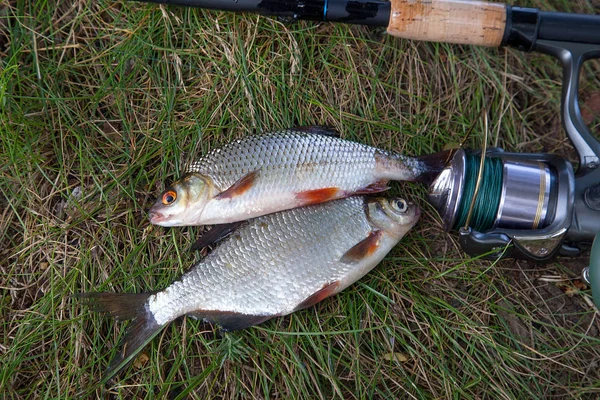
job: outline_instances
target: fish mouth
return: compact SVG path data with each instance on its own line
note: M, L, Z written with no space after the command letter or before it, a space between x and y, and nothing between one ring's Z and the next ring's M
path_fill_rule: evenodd
M152 224L159 224L164 223L167 219L165 215L157 211L151 209L148 215L149 219Z

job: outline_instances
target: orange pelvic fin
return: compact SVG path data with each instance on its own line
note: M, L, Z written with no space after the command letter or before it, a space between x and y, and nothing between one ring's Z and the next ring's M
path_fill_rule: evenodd
M339 188L335 187L328 187L330 188L325 188L306 191L297 193L296 198L304 205L310 205L317 204L336 199L343 197L343 193Z
M215 196L215 199L230 199L238 196L243 194L249 190L253 185L258 175L258 170L251 172L244 176L236 182L230 187L224 191Z
M367 237L347 251L341 258L340 261L347 264L350 264L358 262L367 257L371 255L378 249L379 245L379 241L383 231L378 230L376 231L372 231Z
M310 296L297 306L295 310L298 310L310 307L318 303L328 297L336 293L340 283L339 281L333 281L335 282L325 284L321 289Z

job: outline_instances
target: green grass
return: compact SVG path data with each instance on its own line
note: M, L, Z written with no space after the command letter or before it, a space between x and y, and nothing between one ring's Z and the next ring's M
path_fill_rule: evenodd
M0 391L4 398L368 398L443 398L454 399L597 398L600 393L600 326L588 291L564 292L588 261L585 257L538 265L508 260L493 263L470 258L461 252L455 235L444 233L437 214L424 202L425 188L395 183L392 191L418 200L424 210L422 220L372 273L344 292L312 308L238 332L222 334L210 326L191 319L179 319L159 334L132 365L121 372L110 389L97 385L127 324L96 315L70 301L70 294L88 291L142 292L165 288L199 257L187 251L199 229L163 229L149 225L145 212L163 187L177 177L188 160L238 136L297 125L324 124L335 126L346 138L413 155L435 151L461 142L471 126L476 126L466 145L480 148L482 137L481 108L490 114L490 145L521 152L554 152L577 161L560 124L560 67L547 56L506 50L410 42L386 36L381 30L341 25L306 23L288 25L263 17L111 1L46 1L4 0L0 2ZM598 12L588 0L521 2L548 10ZM600 90L600 64L591 62L582 81L582 97Z

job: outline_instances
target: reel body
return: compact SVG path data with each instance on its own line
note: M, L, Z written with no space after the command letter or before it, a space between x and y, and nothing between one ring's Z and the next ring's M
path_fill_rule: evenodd
M561 38L539 39L537 33L540 17L523 22L529 28L522 31L528 42L527 50L545 53L559 59L563 69L561 115L564 128L579 157L579 164L576 173L570 162L555 155L509 153L496 148L485 152L482 164L480 152L459 150L450 163L430 187L429 201L440 213L446 230L458 230L460 244L465 253L490 259L509 257L538 261L546 261L557 255L575 256L591 248L589 267L582 268L582 276L591 286L595 303L600 309L600 142L583 122L578 101L578 88L582 66L586 60L600 58L600 44L596 41L565 41ZM478 173L477 159L483 167L481 178ZM480 191L471 189L476 185Z
M568 239L574 213L575 183L573 168L569 162L555 155L541 154L506 153L500 149L492 149L486 152L480 191L474 201L474 187L478 178L481 153L459 149L449 164L430 186L429 201L438 211L442 217L445 230L458 230L461 247L467 254L478 256L483 255L487 258L513 257L541 261L549 259L559 252L564 241ZM467 214L473 201L471 224L465 225ZM600 212L596 220L600 227Z

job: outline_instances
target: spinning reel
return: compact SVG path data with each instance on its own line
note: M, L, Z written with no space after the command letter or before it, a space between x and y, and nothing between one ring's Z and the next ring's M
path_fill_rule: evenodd
M557 255L578 255L592 246L590 266L583 270L582 276L591 285L596 304L600 308L600 145L583 121L578 104L578 82L582 65L585 60L600 57L600 45L538 40L531 48L559 58L563 67L562 119L567 133L579 156L580 163L576 173L570 162L556 155L512 153L497 149L479 151L459 150L447 166L430 187L429 202L440 212L445 230L458 230L460 247L468 254L493 259L511 257L536 261L546 261Z

